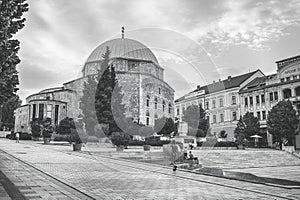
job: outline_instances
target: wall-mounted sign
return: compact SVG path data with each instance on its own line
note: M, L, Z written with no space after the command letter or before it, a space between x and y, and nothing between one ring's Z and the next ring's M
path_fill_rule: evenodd
M300 65L296 65L289 67L281 72L280 75L280 77L287 77L300 74Z

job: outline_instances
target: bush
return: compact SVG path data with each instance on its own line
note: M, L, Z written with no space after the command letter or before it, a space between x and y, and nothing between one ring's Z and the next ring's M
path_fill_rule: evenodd
M18 133L20 134L20 138L18 139L23 140L31 140L31 134L25 132L23 133Z
M124 146L128 146L131 139L129 134L127 134L123 132L113 132L111 136L111 140L114 145L119 146L123 145Z
M130 140L128 146L141 146L145 145L145 142L140 140Z
M51 118L47 118L43 120L42 125L42 134L44 138L51 138L52 135L54 131L54 128L51 123Z
M59 123L59 124L57 128L57 133L63 135L70 135L72 129L76 129L75 123L73 119L74 118L65 117L67 118L62 119Z
M171 141L160 140L160 137L158 136L150 136L152 137L145 138L145 145L158 146L163 146L165 144L169 144L170 142Z
M34 120L30 122L32 137L37 138L41 136L41 120L37 119L34 119Z
M55 135L53 140L56 141L69 141L69 137L68 139L69 135Z
M215 143L216 144L212 147L237 147L237 143L229 141L222 141ZM197 146L200 147L205 146L209 146L204 144L207 142L197 142Z

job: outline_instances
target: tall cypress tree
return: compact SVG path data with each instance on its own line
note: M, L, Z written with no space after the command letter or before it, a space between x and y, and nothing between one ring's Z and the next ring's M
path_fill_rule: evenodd
M119 126L126 125L125 114L125 108L122 102L123 96L121 88L117 81L114 67L111 65L109 65L109 59L110 51L108 47L103 57L103 62L102 62L98 77L99 82L96 90L95 99L95 108L97 117L99 124L105 125L109 126L109 130L106 136L110 136L112 132L122 131Z
M28 11L28 5L25 0L2 0L0 3L0 106L13 96L17 90L17 85L19 84L17 71L15 66L21 62L17 54L20 47L20 42L16 39L12 39L13 35L17 33L21 29L24 27L25 18L21 18L24 12Z

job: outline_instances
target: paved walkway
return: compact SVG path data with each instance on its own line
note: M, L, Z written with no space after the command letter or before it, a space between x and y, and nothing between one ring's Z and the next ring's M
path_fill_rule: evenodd
M300 199L300 190L292 189L287 189L243 182L195 174L183 171L172 172L171 168L164 168L160 166L146 164L118 159L113 159L103 156L99 153L94 155L89 155L88 152L72 152L70 146L58 146L37 144L33 142L22 142L17 144L12 141L4 139L0 139L0 147L4 152L0 151L1 159L6 157L8 161L1 163L1 169L14 183L16 182L27 189L35 193L33 196L38 199L60 199L68 198L75 199L75 197L82 199L89 198L81 194L83 193L97 199L207 199ZM60 194L51 194L51 190ZM31 183L40 190L30 186ZM12 170L7 170L9 165ZM55 177L58 181L48 176ZM77 190L72 189L70 186L76 188Z

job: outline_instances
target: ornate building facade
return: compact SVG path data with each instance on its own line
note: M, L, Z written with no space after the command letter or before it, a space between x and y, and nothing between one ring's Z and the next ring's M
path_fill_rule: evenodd
M272 107L282 100L290 100L296 109L300 110L300 55L282 60L276 62L277 66L277 73L269 75L265 75L259 70L234 77L229 77L225 80L221 80L202 87L198 86L197 89L180 98L175 101L175 114L181 121L184 110L190 105L195 104L202 104L206 111L209 118L211 128L213 133L217 135L224 129L227 133L227 140L233 140L234 136L234 130L241 115L242 116L247 112L251 113L260 120L261 132L267 134L267 125L266 121L268 114Z
M15 112L15 131L30 132L29 127L30 121L36 118L43 119L49 117L56 126L60 120L66 117L76 118L82 113L80 109L80 99L83 94L83 86L88 76L95 75L100 68L103 60L102 56L105 52L107 46L111 52L110 55L110 65L114 66L116 72L116 76L122 88L123 96L122 102L124 103L126 111L126 116L141 124L148 126L153 126L156 119L164 116L174 118L174 90L164 80L164 70L159 64L158 60L150 49L143 44L135 40L125 38L123 37L107 41L101 44L92 51L83 67L81 77L71 81L64 83L62 87L46 89L38 93L30 95L26 99L26 104L19 108Z

